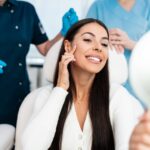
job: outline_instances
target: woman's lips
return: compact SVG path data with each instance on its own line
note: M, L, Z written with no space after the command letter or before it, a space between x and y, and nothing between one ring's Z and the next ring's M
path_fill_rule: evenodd
M102 61L100 57L101 56L97 56L90 55L88 56L85 57L91 62L94 63L100 63Z

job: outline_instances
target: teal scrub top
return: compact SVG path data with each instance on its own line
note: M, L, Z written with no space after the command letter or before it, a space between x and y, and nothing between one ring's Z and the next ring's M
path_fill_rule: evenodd
M126 11L118 2L118 0L96 0L91 6L87 14L87 18L94 18L102 21L109 29L114 28L119 28L125 31L132 40L138 41L142 35L150 29L150 1L148 0L136 0L134 5L130 11ZM124 53L128 64L130 58L131 52L131 51L126 49ZM128 80L125 86L133 95L133 92L131 87L129 83L129 81Z
M7 63L7 67L4 68L4 73L0 75L0 123L7 123L11 124L15 126L16 122L17 114L21 103L30 90L30 84L27 72L26 65L26 56L29 50L30 43L37 45L47 41L48 40L47 36L44 31L36 12L33 6L27 2L21 1L11 0L7 0L5 4L0 7L0 58Z

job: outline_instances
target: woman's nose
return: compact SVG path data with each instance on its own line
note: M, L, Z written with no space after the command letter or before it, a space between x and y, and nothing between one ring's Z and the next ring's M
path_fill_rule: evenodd
M95 41L94 44L93 50L97 51L101 51L101 44L99 42Z
M102 50L98 48L95 48L91 49L99 52L103 51Z
M101 47L100 43L99 43L95 41L94 45L93 50L101 52Z

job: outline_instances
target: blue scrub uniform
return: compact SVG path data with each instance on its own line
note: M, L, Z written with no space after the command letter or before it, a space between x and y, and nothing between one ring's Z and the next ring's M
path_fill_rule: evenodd
M4 70L4 74L0 74L0 123L7 123L11 124L15 126L18 110L23 100L30 90L30 84L26 68L26 56L29 50L30 43L37 45L42 43L48 40L34 8L32 5L26 2L13 0L7 0L4 6L0 7L0 58L6 62L8 66Z
M124 9L118 2L118 0L96 0L92 5L89 10L87 16L87 18L93 18L98 19L104 22L108 28L119 28L127 32L128 36L132 39L136 41L138 41L142 35L150 29L150 1L148 0L136 0L134 5L130 11L129 12ZM131 51L127 49L126 49L125 52L125 56L128 64L130 59ZM129 81L127 81L127 82L125 85L129 92L134 95L134 94L130 85Z

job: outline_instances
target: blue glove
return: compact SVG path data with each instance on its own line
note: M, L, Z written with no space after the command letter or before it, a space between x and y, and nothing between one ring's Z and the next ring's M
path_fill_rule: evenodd
M0 73L1 75L4 71L3 72L3 67L6 67L7 65L4 61L0 60Z
M65 36L67 32L73 24L77 22L78 21L78 17L74 9L72 8L70 8L68 12L66 12L62 19L62 22L63 26L61 30L61 34L64 36Z

